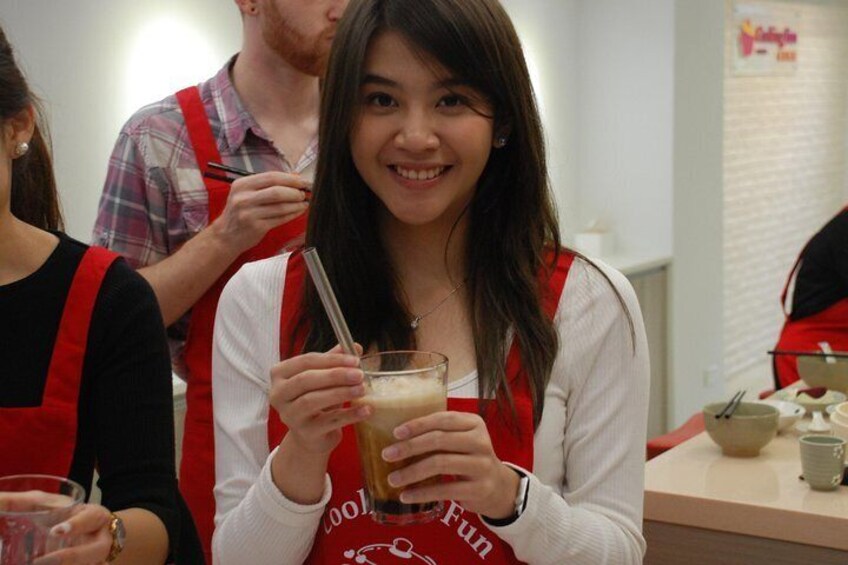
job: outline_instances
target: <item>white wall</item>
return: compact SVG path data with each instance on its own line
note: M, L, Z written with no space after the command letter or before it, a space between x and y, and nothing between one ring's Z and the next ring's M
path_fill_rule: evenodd
M770 373L766 351L774 346L784 320L778 299L789 271L805 242L844 205L846 130L846 103L848 91L848 2L826 1L750 2L786 19L798 14L799 56L796 72L787 75L741 76L732 75L732 56L726 59L724 134L724 246L725 264L724 299L725 373L731 379L754 365L765 365L766 377ZM727 1L726 53L734 53L739 31L734 26L732 3Z
M673 231L674 262L671 269L670 300L670 390L669 423L674 427L699 410L706 400L723 394L721 363L723 351L722 330L723 247L722 220L722 136L724 52L724 2L696 0L677 0L675 22L674 166Z
M577 162L577 230L583 229L595 218L615 233L617 252L641 255L671 255L672 157L674 54L674 0L585 0L579 3L578 32L578 58L576 84L578 101Z
M577 222L578 192L577 174L578 106L578 92L577 77L581 51L578 42L578 16L581 0L501 0L509 13L521 38L539 103L545 129L551 184L556 196L560 223L565 233L572 233Z
M85 242L89 239L111 149L121 125L138 106L159 99L185 85L195 83L214 73L240 45L240 18L232 0L115 0L107 2L84 0L1 0L0 5L0 22L13 45L32 87L45 101L52 133L56 171L69 233Z

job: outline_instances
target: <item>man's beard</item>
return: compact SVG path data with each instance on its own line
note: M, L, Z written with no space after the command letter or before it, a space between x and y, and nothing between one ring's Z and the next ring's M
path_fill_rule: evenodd
M267 2L268 16L262 29L263 38L267 45L283 59L300 72L313 76L323 76L329 56L329 44L323 34L315 38L308 38L298 30L292 27L279 11L274 2Z

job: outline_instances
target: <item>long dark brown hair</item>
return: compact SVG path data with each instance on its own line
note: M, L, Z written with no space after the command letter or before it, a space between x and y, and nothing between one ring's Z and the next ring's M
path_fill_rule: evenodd
M513 403L504 373L509 329L513 327L532 392L535 424L541 419L543 395L559 345L556 330L542 310L539 274L560 251L560 237L548 180L543 136L538 111L521 45L508 16L497 0L352 0L337 31L322 94L319 157L306 243L318 249L356 342L382 350L414 348L416 339L409 322L411 315L403 299L398 279L378 232L376 214L379 202L354 167L350 149L350 134L358 116L363 65L369 42L380 32L393 31L402 35L419 53L480 93L493 108L494 132L508 132L507 146L492 151L467 211L469 226L465 254L468 259L466 272L481 398L497 398L502 402ZM305 350L327 350L337 341L312 285L307 286L301 320L309 320Z
M19 219L42 229L59 230L64 228L58 197L50 152L48 146L46 131L43 126L42 114L37 99L32 93L22 73L15 60L13 50L2 28L0 28L0 124L17 116L31 106L36 110L37 122L26 154L13 161L10 205L12 214Z

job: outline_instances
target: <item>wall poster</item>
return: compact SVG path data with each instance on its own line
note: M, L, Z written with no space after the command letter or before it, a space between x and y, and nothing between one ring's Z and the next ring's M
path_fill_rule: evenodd
M734 3L734 27L732 31L734 37L733 62L732 67L734 75L764 75L791 74L796 71L797 66L800 12L788 10L777 11L765 5L749 3Z

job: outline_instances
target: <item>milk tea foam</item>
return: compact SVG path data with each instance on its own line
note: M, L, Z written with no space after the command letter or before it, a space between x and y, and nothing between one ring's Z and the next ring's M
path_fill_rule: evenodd
M383 449L397 442L392 431L398 426L410 420L433 413L446 410L446 391L442 376L435 370L431 376L383 376L371 379L370 387L366 395L355 402L359 405L370 405L373 409L372 415L368 420L355 425L356 434L365 481L373 509L378 512L392 515L415 514L427 511L429 505L407 505L400 502L401 489L392 488L386 479L390 473L414 462L416 458L391 463L383 460L381 454Z

